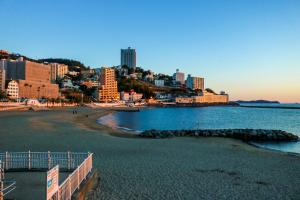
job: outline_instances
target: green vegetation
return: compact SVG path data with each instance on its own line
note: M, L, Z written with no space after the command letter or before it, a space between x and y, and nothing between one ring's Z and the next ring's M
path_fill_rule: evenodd
M205 89L205 90L210 93L216 94L212 89L208 88Z
M36 61L41 62L55 63L64 64L69 66L69 70L74 71L76 71L85 70L89 68L84 65L84 64L79 61L74 60L70 59L56 58L47 58L43 59L40 59ZM80 68L75 68L78 67Z
M138 93L142 93L144 97L145 98L149 98L154 96L154 93L152 89L146 84L137 80L133 79L121 78L119 82L118 80L118 85L119 91L123 91L128 92L132 89L136 92Z
M0 91L0 99L7 98L6 94L4 93L6 92Z

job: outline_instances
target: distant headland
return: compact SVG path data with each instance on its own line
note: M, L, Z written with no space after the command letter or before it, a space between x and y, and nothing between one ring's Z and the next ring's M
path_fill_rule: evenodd
M279 101L275 101L274 99L274 101L270 100L252 100L248 101L244 100L239 100L234 102L241 104L239 103L267 103L276 104L280 104L280 102Z

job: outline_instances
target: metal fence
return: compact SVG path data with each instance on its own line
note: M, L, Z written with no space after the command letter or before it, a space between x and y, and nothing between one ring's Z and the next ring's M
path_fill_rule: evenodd
M59 152L33 152L30 151L26 152L10 152L0 153L0 160L2 160L3 167L6 171L9 170L31 170L38 169L43 170L50 169L54 166L59 165L60 169L67 170L73 170L77 168L89 155L89 153Z
M59 165L60 170L69 170L67 171L75 170L68 177L59 187L57 194L55 194L58 200L70 200L74 192L79 188L81 183L85 180L92 169L93 161L93 154L89 153L60 152L33 152L30 151L26 152L10 152L0 153L0 159L2 165L1 172L12 170L48 170L57 165ZM4 197L4 195L15 189L16 182L6 182L1 179L0 182L0 200ZM5 187L5 183L7 183Z

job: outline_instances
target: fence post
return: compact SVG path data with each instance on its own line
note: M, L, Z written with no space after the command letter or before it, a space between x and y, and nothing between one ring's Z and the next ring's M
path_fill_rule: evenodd
M3 188L4 188L2 180L0 180L0 200L4 200Z
M50 171L51 167L51 155L49 150L48 152L48 168Z
M28 168L30 171L31 167L31 154L29 149L28 154Z
M71 167L70 158L70 151L67 152L68 158L68 169L69 171Z
M5 169L8 170L8 152L6 150L5 157Z
M70 178L71 179L69 175L68 179L68 183L69 193L69 198L67 198L71 200L72 193L71 188L71 184L70 180L71 182Z
M0 181L3 181L5 178L5 176L3 163L0 159ZM2 187L2 189L3 189L3 188Z
M80 174L79 176L80 170L78 170L80 168L77 168L77 185L77 189L79 189L80 182L79 178L80 180Z

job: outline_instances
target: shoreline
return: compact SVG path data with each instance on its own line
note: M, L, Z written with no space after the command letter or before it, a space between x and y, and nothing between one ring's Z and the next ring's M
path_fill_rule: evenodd
M102 109L97 109L93 112L94 108L89 115L89 119L88 119L82 115L77 117L74 121L76 123L80 123L86 127L91 129L95 131L98 131L105 130L107 134L112 135L110 136L121 137L129 138L142 139L144 138L149 139L167 139L178 138L180 137L160 138L151 138L141 137L135 130L129 131L131 130L125 130L122 128L115 128L110 126L103 123L98 123L97 121L98 119L107 115L117 113L115 112L119 112L113 109L115 108L104 108L106 109L100 108ZM244 141L240 139L234 138L228 138L235 140L240 141L245 144L252 146L256 148L271 151L283 153L300 156L300 153L294 152L285 151L277 149L270 148L258 145L253 141ZM216 137L206 137L209 138L218 138ZM94 124L89 122L93 121L95 123ZM226 139L226 137L221 137L222 140L222 138ZM182 136L185 137L191 137L189 136ZM207 138L205 137L199 137L202 138ZM270 142L265 142L268 143Z

